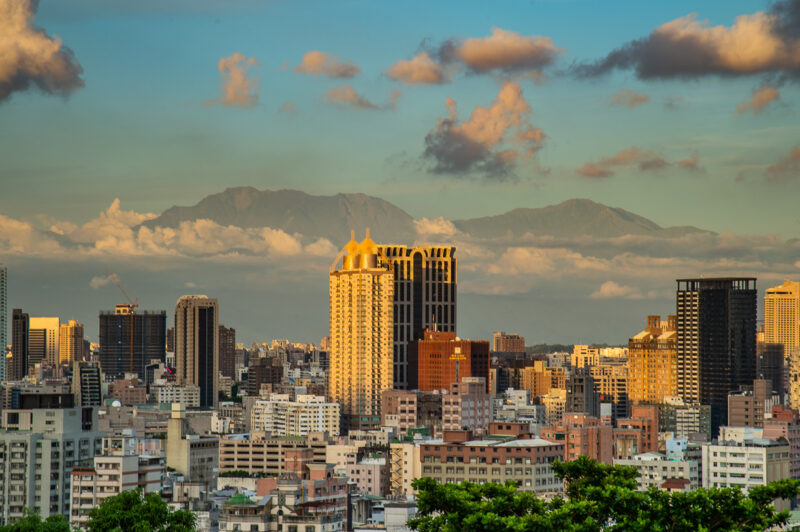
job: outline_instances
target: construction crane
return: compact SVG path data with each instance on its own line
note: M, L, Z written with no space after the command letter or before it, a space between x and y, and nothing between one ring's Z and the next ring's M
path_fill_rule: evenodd
M133 374L134 368L134 334L135 310L138 306L138 298L132 301L123 287L117 276L107 268L106 269L109 277L121 291L127 302L127 305L116 305L118 312L121 306L126 309L127 313L130 317L130 341L129 364L129 372Z

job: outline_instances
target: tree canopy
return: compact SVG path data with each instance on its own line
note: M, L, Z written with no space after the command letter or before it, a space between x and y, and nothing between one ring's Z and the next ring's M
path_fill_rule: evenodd
M786 479L750 489L747 495L737 488L702 488L688 492L669 492L653 488L645 492L637 491L636 468L606 465L585 457L569 462L556 462L552 465L555 472L565 483L565 496L546 500L532 493L519 491L514 482L478 484L467 482L456 484L441 484L430 478L416 479L413 484L418 491L418 514L408 525L419 532L440 532L601 531L672 531L676 532L715 531L759 531L783 524L788 520L788 512L778 512L773 505L773 500L793 498L800 493L800 481Z
M183 510L171 511L169 507L156 492L144 495L141 490L123 491L118 495L106 498L100 505L90 511L89 520L84 528L90 532L110 532L114 531L131 532L195 532L195 516L190 512Z
M38 512L32 511L26 508L24 517L10 524L4 526L0 526L0 532L70 532L70 528L68 520L64 517L60 515L51 516L43 520Z

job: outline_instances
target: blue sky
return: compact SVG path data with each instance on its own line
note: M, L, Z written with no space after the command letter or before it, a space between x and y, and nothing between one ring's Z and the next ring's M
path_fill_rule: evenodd
M50 38L59 37L83 69L83 86L62 97L31 88L12 91L0 104L0 215L44 228L56 220L82 225L119 198L125 211L158 213L173 205L188 205L228 187L250 185L260 189L296 188L311 193L363 192L391 201L417 218L465 218L502 213L516 207L540 207L580 196L629 210L665 225L692 225L719 232L795 238L799 228L800 167L790 151L800 144L798 66L767 60L759 73L728 75L709 73L640 79L633 69L615 69L602 76L578 78L570 68L598 59L691 12L712 26L735 27L738 17L770 10L764 1L655 2L582 0L507 2L228 1L150 0L135 2L92 0L42 1L32 23ZM516 158L504 180L479 171L432 174L433 159L423 157L427 136L452 141L436 124L448 116L447 98L457 102L459 124L464 127L474 108L492 106L506 83L519 83L522 97L532 111L523 120L545 135L531 159ZM554 62L542 66L538 83L521 74L471 73L469 62L454 63L451 83L407 85L386 75L391 66L453 38L455 43L488 38L496 27L531 41L546 36L562 51ZM244 107L206 104L221 97L224 81L217 62L238 53L259 62L245 71L257 84L257 103ZM314 49L359 66L359 75L341 80L292 71ZM370 110L331 105L322 95L345 84L377 107ZM765 83L780 96L749 111L736 112ZM634 107L611 105L613 96L625 89L649 100ZM0 261L23 264L26 251L0 246ZM576 172L589 162L614 175L589 178ZM507 137L488 151L522 150ZM634 147L635 162L620 164L609 161ZM0 0L0 6L29 5L29 0ZM643 171L639 165L656 160L663 168ZM773 164L781 167L772 183L765 172ZM393 109L389 106L392 91L401 92ZM279 110L287 102L294 104L294 114ZM695 160L688 170L679 162Z

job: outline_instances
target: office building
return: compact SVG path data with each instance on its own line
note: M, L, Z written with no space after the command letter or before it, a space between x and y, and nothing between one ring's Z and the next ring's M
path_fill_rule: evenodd
M628 393L630 401L634 404L654 404L663 403L665 399L676 395L676 374L677 370L676 347L676 316L669 316L666 322L661 320L660 316L647 316L647 327L642 331L628 340Z
M456 337L455 332L435 332L425 329L422 339L408 343L408 388L426 391L432 391L446 389L454 382L458 382L465 377L482 377L488 384L490 363L489 354L489 341L462 340Z
M742 385L749 385L756 377L756 339L757 295L756 278L701 278L699 279L678 279L676 336L677 354L677 394L688 402L711 405L713 433L727 421L727 395Z
M352 239L338 255L331 267L329 279L330 309L330 366L328 374L328 392L330 401L340 403L346 429L372 429L380 426L381 393L393 386L393 327L394 275L385 256L368 235L359 245Z
M790 383L790 368L784 356L784 348L783 344L758 342L757 345L757 378L769 381L771 389L779 395L783 404L789 404L787 396L788 386Z
M74 361L72 368L72 392L74 396L74 401L76 406L102 406L102 388L103 376L99 363L95 362L81 361Z
M234 328L228 328L223 325L219 325L219 372L224 376L234 379L236 378L236 336Z
M7 366L6 347L8 343L8 322L7 318L8 310L7 302L8 298L8 274L6 265L0 264L0 382L7 381Z
M30 372L37 364L42 365L56 366L58 364L59 350L59 337L60 321L58 317L30 317L29 330L28 371Z
M12 318L12 352L11 363L7 370L7 380L12 381L22 380L27 374L28 361L30 321L28 313L23 313L21 309L13 309Z
M59 330L59 346L58 365L70 366L76 361L80 361L84 359L84 326L73 320L69 320L68 323L61 324Z
M65 408L9 409L3 411L0 420L0 501L0 526L22 518L26 509L36 510L44 518L55 515L69 516L70 512L70 478L73 467L91 459L101 451L103 434L97 430L97 409L92 407Z
M200 387L200 406L204 408L214 408L218 401L219 339L219 313L217 300L203 295L186 295L177 300L175 311L175 346L176 384L181 385L191 384Z
M112 381L118 378L124 378L126 373L134 373L144 382L146 374L146 366L154 360L165 361L166 311L147 311L135 312L135 308L128 305L117 305L114 311L104 311L99 314L99 359L105 377Z
M787 356L793 353L795 349L800 348L800 282L792 282L787 280L780 285L766 289L764 301L764 343L778 343L783 345Z
M409 342L422 338L425 329L446 332L456 332L457 314L457 261L455 257L455 247L447 246L422 246L382 245L378 247L380 255L387 260L394 277L393 320L393 387L399 389L408 389L408 356Z
M509 353L525 353L525 338L517 334L507 334L503 331L497 331L493 333L492 340L492 352Z

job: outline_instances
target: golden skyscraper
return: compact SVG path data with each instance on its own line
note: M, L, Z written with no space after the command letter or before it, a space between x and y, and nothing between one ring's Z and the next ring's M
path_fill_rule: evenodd
M789 396L789 405L793 408L800 408L800 283L786 280L780 285L767 289L764 300L764 342L783 345L785 359L789 368L790 375Z
M669 316L665 323L659 316L648 316L647 328L635 336L629 339L628 366L628 394L630 401L634 404L654 404L663 403L666 398L675 396L677 392L676 387L676 316Z
M330 343L328 383L328 393L331 401L340 403L345 427L349 429L368 429L380 426L382 392L393 386L393 312L394 276L385 256L371 239L367 230L366 238L359 244L354 241L354 234L331 265L329 281L330 305Z
M67 323L60 324L59 335L59 364L63 364L72 365L72 362L83 360L84 340L84 326L73 319Z

